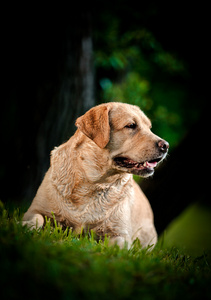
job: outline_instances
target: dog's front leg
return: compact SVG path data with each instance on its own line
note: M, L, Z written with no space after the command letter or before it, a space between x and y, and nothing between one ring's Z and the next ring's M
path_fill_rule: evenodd
M125 247L128 249L131 247L132 243L132 242L129 236L125 238L126 237L118 236L113 236L115 237L111 237L109 241L109 245L113 245L117 244L121 249Z
M23 227L25 225L31 229L37 229L42 227L44 223L44 219L42 215L40 214L34 214L27 212L24 216L22 222Z

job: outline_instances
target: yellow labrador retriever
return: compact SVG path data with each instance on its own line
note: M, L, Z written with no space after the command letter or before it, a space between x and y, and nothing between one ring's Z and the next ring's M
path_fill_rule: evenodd
M107 103L94 107L76 120L77 131L67 142L54 149L51 153L51 165L44 178L31 205L23 218L23 223L34 228L44 226L44 216L51 217L53 212L57 221L64 225L72 227L74 231L80 233L82 229L93 229L97 235L103 237L107 234L110 238L110 244L116 243L122 248L126 243L129 248L133 241L138 237L143 247L155 244L157 240L157 234L154 226L152 210L148 201L138 185L133 180L132 173L146 178L154 173L154 169L160 161L164 159L169 148L169 144L151 132L151 122L141 110L136 106L120 103Z

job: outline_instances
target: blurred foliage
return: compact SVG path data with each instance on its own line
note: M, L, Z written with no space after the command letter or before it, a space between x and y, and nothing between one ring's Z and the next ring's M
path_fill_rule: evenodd
M178 247L187 253L198 256L203 254L204 250L211 252L211 239L209 238L211 235L211 209L207 206L202 205L198 202L196 202L187 207L182 213L182 214L171 222L166 229L163 234L163 242L165 247L170 247L174 246Z
M123 29L121 25L121 20L116 16L110 18L105 14L102 18L101 24L95 32L94 38L95 44L95 59L96 75L99 85L100 94L99 96L104 102L115 101L119 101L137 105L146 113L153 123L153 131L158 135L168 140L172 148L178 144L185 135L188 129L198 116L198 110L194 104L190 102L187 85L189 76L188 69L185 63L182 59L178 58L176 54L165 51L160 43L155 38L151 32L143 28L128 29Z

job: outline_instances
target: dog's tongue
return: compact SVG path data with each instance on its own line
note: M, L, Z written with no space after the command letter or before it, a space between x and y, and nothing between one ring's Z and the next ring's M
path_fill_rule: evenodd
M156 167L157 163L158 162L150 162L146 161L144 164L145 167L149 167L152 168Z

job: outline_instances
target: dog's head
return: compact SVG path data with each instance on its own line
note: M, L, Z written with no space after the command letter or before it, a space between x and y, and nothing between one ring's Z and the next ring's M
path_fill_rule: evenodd
M169 146L168 142L162 139L151 132L151 122L141 110L137 106L121 103L109 103L105 104L102 104L91 109L76 120L76 126L99 147L107 150L112 161L111 165L113 169L119 172L125 172L135 174L144 177L148 177L154 173L154 167L166 157Z

